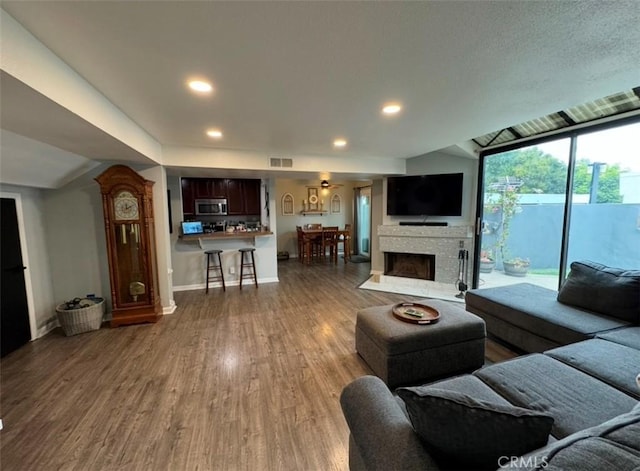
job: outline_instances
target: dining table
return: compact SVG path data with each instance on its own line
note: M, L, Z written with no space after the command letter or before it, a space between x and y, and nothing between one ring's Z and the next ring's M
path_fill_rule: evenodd
M325 256L325 250L324 241L322 241L323 234L326 232L326 229L318 228L304 228L304 225L301 230L302 237L305 241L303 244L303 261L309 264L314 253L313 248L314 242L320 248L322 257L323 260ZM350 259L350 230L338 229L336 232L337 241L344 243L344 257L345 263ZM337 263L337 242L336 244L335 248L336 254L335 259Z

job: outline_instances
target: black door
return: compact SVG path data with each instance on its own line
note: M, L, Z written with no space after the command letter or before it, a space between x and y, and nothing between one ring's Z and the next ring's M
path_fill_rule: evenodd
M2 357L10 353L28 342L31 337L25 284L24 271L17 220L17 214L15 200L1 197L0 216L0 267L1 271L0 290L0 348Z

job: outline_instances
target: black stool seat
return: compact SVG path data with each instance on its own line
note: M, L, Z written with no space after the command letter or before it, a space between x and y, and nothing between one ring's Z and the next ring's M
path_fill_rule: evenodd
M244 248L238 249L241 255L240 278L240 289L242 289L242 283L243 279L253 279L255 284L256 288L258 287L256 271L254 254L255 248L252 247L248 248ZM247 260L245 263L245 254L251 254L251 261ZM249 273L244 273L244 268L246 267L252 271Z
M206 264L207 264L206 271L206 288L205 292L208 293L209 285L210 281L221 281L222 283L223 291L226 291L223 268L222 266L221 255L220 255L223 251L219 249L214 249L203 252L207 255ZM217 256L218 264L215 263L216 255Z

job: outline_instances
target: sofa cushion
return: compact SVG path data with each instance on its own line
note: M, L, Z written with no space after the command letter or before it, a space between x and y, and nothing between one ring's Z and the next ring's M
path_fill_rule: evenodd
M640 389L637 385L635 379L640 369L640 351L626 346L600 339L589 340L547 351L545 354L563 362L592 376L640 400Z
M503 460L500 469L508 470L583 471L618 470L638 470L640 465L640 407L596 426L580 431L554 443L521 457L515 457L511 460Z
M577 431L599 424L631 409L638 402L630 396L589 375L550 357L542 354L531 354L483 368L473 373L506 399L514 405L531 409L550 414L555 420L552 434L557 438L563 438Z
M600 338L636 349L636 350L640 350L640 327L624 327L626 328L617 329L596 335Z
M571 270L560 290L557 297L559 302L593 311L637 324L640 323L640 270L628 270L610 267L590 261L577 261L571 263Z
M562 304L557 301L557 292L552 290L528 283L519 283L514 285L491 288L486 288L468 291L466 297L466 307L468 311L480 315L487 313L507 323L550 340L560 345L578 342L589 338L600 332L627 326L628 322L613 318L606 317L567 305Z
M441 465L456 467L460 466L478 469L497 469L499 457L523 454L546 445L554 419L549 415L510 405L492 403L476 399L459 392L435 388L431 386L418 386L420 387L400 388L396 392L405 401L410 419L416 432L422 439Z
M420 386L422 387L457 392L473 397L474 399L500 405L511 406L512 404L497 393L481 380L475 376L468 374L461 375Z

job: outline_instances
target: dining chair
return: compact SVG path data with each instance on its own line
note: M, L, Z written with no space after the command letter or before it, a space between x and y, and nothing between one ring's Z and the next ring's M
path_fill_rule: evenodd
M300 262L309 264L313 258L318 256L320 251L319 244L316 242L320 241L320 234L308 234L303 231L310 229L308 224L303 226L296 226L298 249L298 257Z
M305 255L304 238L304 234L301 226L296 226L297 237L298 251L297 253L299 262L302 263L304 262Z
M345 227L339 239L338 238L338 243L343 243L343 256L345 263L350 260L351 248L351 224L345 224Z
M321 244L322 244L321 250L322 258L324 259L326 255L326 249L329 248L329 253L330 261L335 261L337 264L338 240L338 226L324 226L322 232Z

